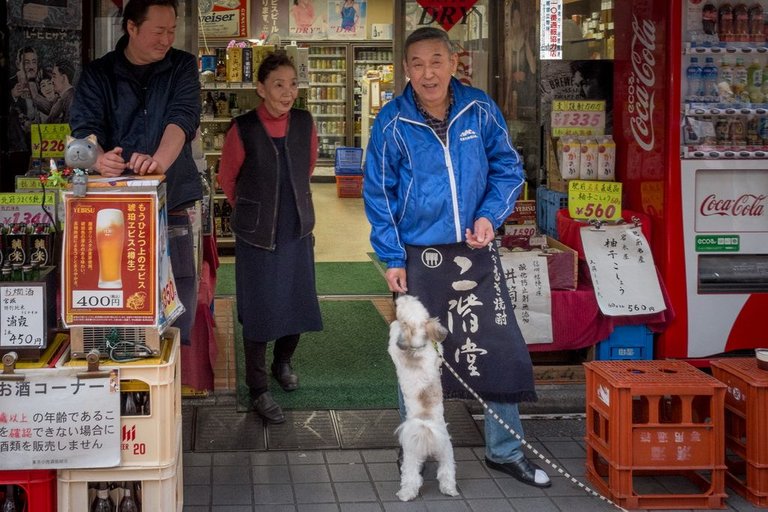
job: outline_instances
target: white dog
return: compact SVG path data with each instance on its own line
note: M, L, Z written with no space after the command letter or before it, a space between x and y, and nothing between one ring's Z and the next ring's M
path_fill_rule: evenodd
M426 458L432 455L438 462L437 477L442 494L457 496L454 454L444 417L443 396L439 368L441 364L442 342L448 333L436 318L430 318L427 310L419 300L413 296L403 295L396 300L396 320L391 323L388 351L395 365L399 384L403 395L407 418L396 430L403 453L400 491L396 494L401 501L409 501L416 497L423 482L421 470Z

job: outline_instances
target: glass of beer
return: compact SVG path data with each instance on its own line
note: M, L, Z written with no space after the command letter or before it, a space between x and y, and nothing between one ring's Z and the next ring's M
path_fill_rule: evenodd
M122 210L116 209L103 209L97 212L96 225L96 241L99 264L99 278L98 287L106 289L122 289L121 271L124 240L124 218Z

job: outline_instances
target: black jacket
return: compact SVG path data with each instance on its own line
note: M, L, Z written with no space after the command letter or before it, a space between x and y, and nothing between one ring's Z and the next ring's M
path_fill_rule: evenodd
M275 245L278 207L280 166L277 150L254 109L233 119L232 125L237 129L245 151L245 157L236 184L236 198L232 218L232 229L237 237L251 245L274 251ZM311 115L306 111L293 108L290 112L286 137L286 157L289 167L290 181L300 221L300 238L312 233L315 219L310 187L310 157L308 149L313 125Z
M172 210L202 198L202 186L192 154L190 143L194 137L200 120L200 87L196 59L192 54L176 49L169 50L164 59L151 66L144 86L135 72L136 68L125 59L124 51L129 38L125 36L118 41L115 50L96 60L85 68L77 86L69 121L74 137L81 138L94 133L105 152L117 146L123 147L123 157L127 162L135 151L151 155L156 152L166 126L174 123L186 133L186 142L176 160L166 172L168 208Z

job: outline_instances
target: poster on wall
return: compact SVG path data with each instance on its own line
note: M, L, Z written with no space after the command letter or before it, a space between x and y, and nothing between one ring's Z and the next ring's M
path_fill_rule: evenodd
M328 15L329 3L335 3L327 0L292 0L290 7L289 28L289 37L295 39L323 39L327 37L328 25Z
M252 10L251 15L251 25L253 37L265 39L272 34L276 34L283 36L288 35L289 12L288 7L293 5L293 0L252 0L251 3Z
M328 2L328 37L331 39L364 39L366 35L367 1L349 0L332 0Z
M198 5L199 11L199 33L206 38L243 38L249 36L248 25L249 16L248 12L249 0L200 0Z
M11 0L7 3L8 9L8 21L10 25L21 26L32 26L76 30L80 30L82 23L82 1L78 0Z
M74 89L81 66L81 31L27 27L13 27L10 32L9 51L10 57L8 87L11 93L8 118L9 151L30 151L31 127L36 124L67 123L69 118L69 108L74 97Z

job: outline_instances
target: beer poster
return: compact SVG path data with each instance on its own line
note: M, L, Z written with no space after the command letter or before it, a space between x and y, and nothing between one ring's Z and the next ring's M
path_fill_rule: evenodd
M248 38L249 4L248 0L200 0L198 5L199 11L199 34L206 38Z
M106 325L155 326L163 312L159 310L158 262L159 258L159 215L161 207L157 193L122 192L118 193L92 193L84 197L75 197L70 193L65 194L65 223L62 271L63 318L65 325Z

